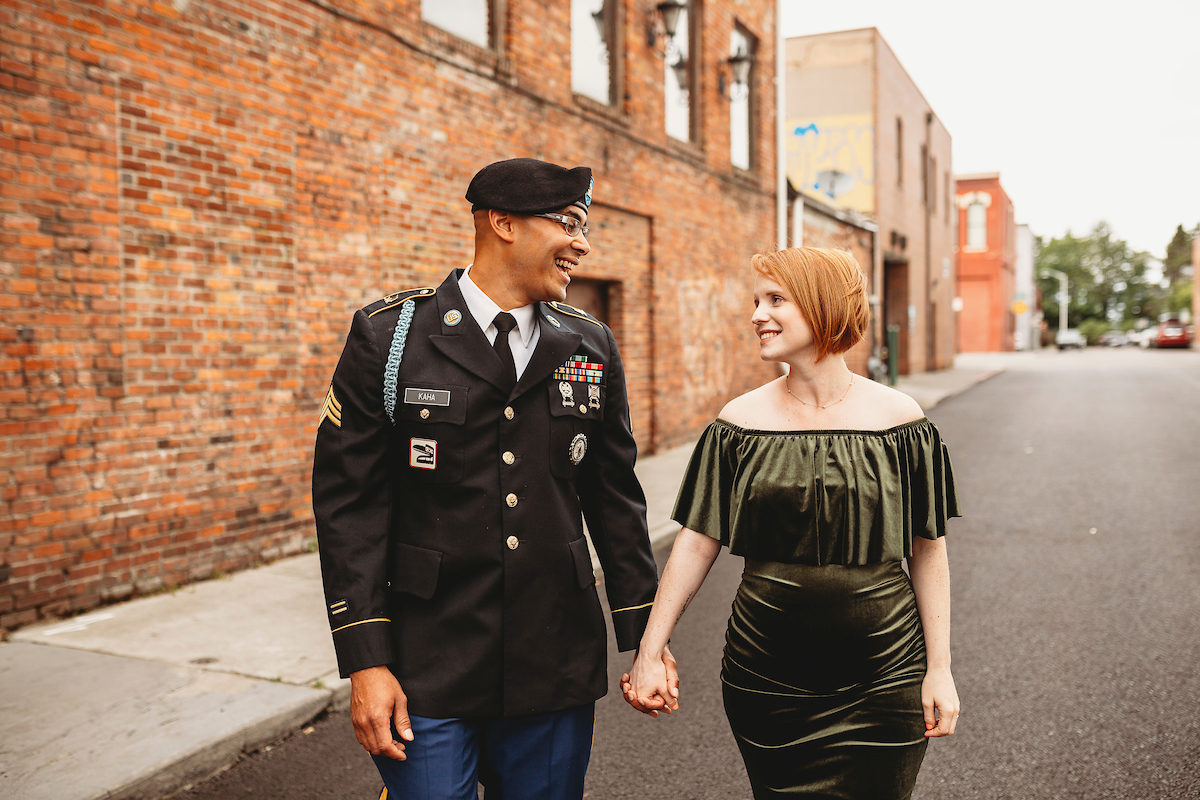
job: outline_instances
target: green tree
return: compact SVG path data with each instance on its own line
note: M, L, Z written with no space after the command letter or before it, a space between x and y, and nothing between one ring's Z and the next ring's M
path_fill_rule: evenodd
M1169 286L1173 287L1182 281L1186 267L1192 266L1192 243L1195 232L1188 232L1183 229L1182 225L1178 225L1174 234L1166 249L1166 256L1163 262L1163 272Z
M1124 320L1138 316L1157 315L1158 308L1165 301L1161 291L1146 276L1152 259L1148 253L1133 250L1124 240L1117 238L1107 222L1101 222L1085 237L1076 237L1069 232L1063 237L1040 241L1036 262L1039 283L1043 296L1043 308L1046 320L1056 326L1059 312L1058 292L1059 282L1056 276L1043 272L1048 268L1066 273L1069 281L1068 327L1077 327L1086 319L1102 320L1107 326L1120 327Z
M1200 222L1190 231L1186 231L1178 224L1176 231L1166 249L1166 256L1163 261L1163 271L1165 287L1165 298L1162 310L1177 311L1191 308L1191 300L1193 292L1193 275L1195 267L1193 263L1193 241L1200 232Z

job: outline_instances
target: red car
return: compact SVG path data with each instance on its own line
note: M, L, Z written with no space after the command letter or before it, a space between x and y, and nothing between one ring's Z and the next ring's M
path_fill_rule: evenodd
M1191 332L1188 326L1178 319L1164 321L1159 324L1154 344L1157 348L1172 347L1189 347L1191 343Z

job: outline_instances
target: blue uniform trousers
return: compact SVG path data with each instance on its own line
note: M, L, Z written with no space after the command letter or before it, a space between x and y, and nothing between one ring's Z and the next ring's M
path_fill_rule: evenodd
M410 716L415 741L405 744L406 761L398 761L382 756L372 756L386 786L381 797L387 800L478 800L477 783L483 783L486 800L582 800L594 726L594 703L564 711L510 718L440 719Z

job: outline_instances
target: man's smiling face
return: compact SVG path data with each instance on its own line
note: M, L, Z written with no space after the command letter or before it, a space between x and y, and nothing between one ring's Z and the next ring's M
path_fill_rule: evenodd
M571 273L590 251L590 246L582 232L572 237L566 234L564 225L556 220L537 216L514 216L514 257L509 268L514 271L510 285L513 289L526 297L530 303L538 301L565 301ZM587 214L577 206L571 205L553 212L578 219L581 225L586 224Z

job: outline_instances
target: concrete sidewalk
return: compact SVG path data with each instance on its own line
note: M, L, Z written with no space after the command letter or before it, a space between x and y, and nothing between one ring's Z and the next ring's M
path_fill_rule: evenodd
M23 628L0 646L0 797L10 800L95 800L103 798L158 798L227 767L239 757L296 730L324 710L347 705L350 683L339 678L325 614L317 554L308 554L174 591L106 607L71 619ZM688 445L641 459L637 471L647 496L649 529L656 546L672 538L679 527L669 517L692 447ZM1003 369L1002 361L961 357L954 370L905 378L897 387L913 396L926 410Z

